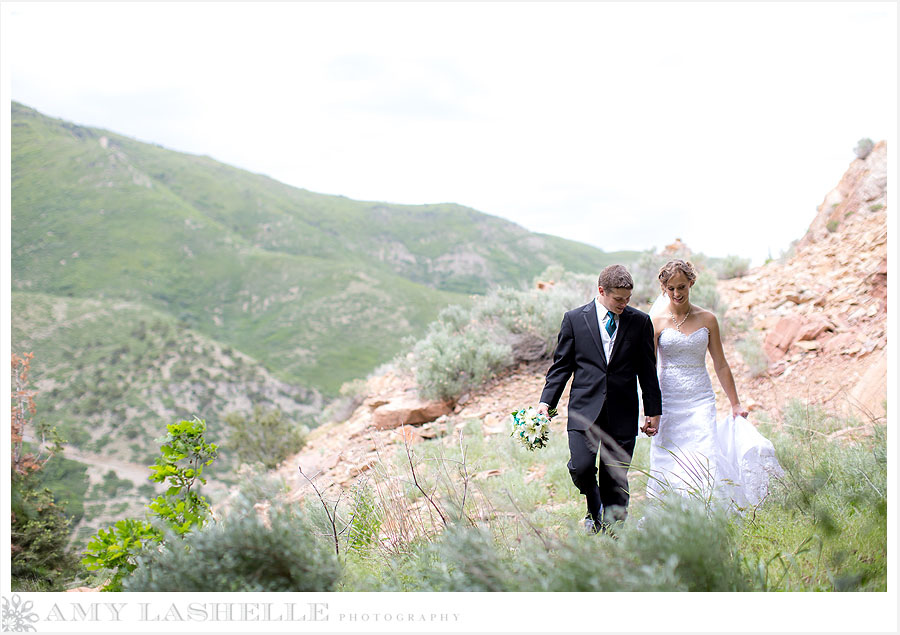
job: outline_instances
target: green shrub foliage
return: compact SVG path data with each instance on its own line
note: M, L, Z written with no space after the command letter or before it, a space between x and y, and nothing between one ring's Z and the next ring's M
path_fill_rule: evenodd
M859 159L865 159L871 152L874 148L874 142L869 138L861 138L858 142L855 148L854 147L854 152Z
M185 536L185 541L168 540L162 549L146 552L139 558L137 570L124 583L125 591L173 592L276 592L329 591L333 589L340 574L340 568L332 546L315 535L309 523L294 509L279 506L271 508L265 516L247 504L237 507L226 519Z
M412 355L404 362L414 370L421 395L429 398L452 399L479 385L497 373L517 363L548 358L552 353L562 313L589 300L594 293L596 282L593 277L549 270L537 278L552 283L545 291L535 288L523 290L497 288L484 296L476 297L469 310L455 305L444 309L430 326L425 337L412 345Z
M743 276L750 270L750 258L744 258L734 255L729 255L714 265L714 269L719 279L729 279Z
M38 484L39 475L35 473L21 474L13 471L11 486L11 575L14 589L56 591L63 590L65 584L74 578L78 570L77 557L67 550L71 521L54 501L52 493Z
M161 448L161 454L151 468L150 480L159 483L165 483L169 486L165 493L152 500L149 507L160 518L164 520L170 529L179 535L183 535L206 522L209 514L209 504L205 497L199 494L193 486L207 483L202 476L204 468L212 463L217 456L217 446L206 442L203 435L206 431L206 425L204 421L195 417L192 421L184 420L167 426L167 435Z
M761 522L769 526L768 532L781 531L794 542L790 551L772 553L765 566L771 575L759 581L765 590L885 590L887 565L885 555L887 531L887 473L886 428L883 424L873 426L867 436L855 441L829 439L828 435L845 429L851 421L828 414L824 409L792 400L785 408L785 426L770 435L786 475L773 484Z
M122 519L107 529L100 529L89 543L81 562L90 571L110 570L112 574L103 587L102 591L121 591L123 580L137 568L137 555L147 546L161 542L163 538L162 532L148 522L134 519Z
M371 578L360 583L361 590L480 592L492 591L547 592L678 591L732 591L745 589L746 585L735 545L735 533L728 519L710 510L700 501L678 498L651 510L638 529L633 522L619 531L619 540L575 532L553 537L524 533L514 541L498 540L488 528L456 525L447 529L437 538L398 558L390 570L403 570L403 575L379 580Z
M217 446L205 442L206 423L195 417L192 421L183 420L167 426L167 434L160 449L161 453L152 467L151 481L169 484L166 492L152 500L148 506L162 526L135 519L123 519L106 530L102 529L89 541L81 561L89 571L111 571L110 577L103 586L102 591L121 591L124 579L136 569L138 555L150 545L162 543L166 531L175 536L184 536L194 529L204 526L209 517L209 502L194 489L195 485L206 482L202 475L203 469L214 461L217 455Z
M348 530L348 539L349 547L358 551L362 551L376 544L383 520L383 513L377 502L371 487L366 483L360 483L353 488L352 495L353 507L351 520Z
M250 464L261 463L268 469L273 469L285 459L299 451L305 444L309 428L291 421L278 409L267 409L257 405L250 416L240 413L230 413L224 419L230 430L226 447L235 452L241 462Z
M758 336L749 334L737 342L736 348L743 360L749 368L750 372L753 377L760 377L766 373L769 365L769 361Z

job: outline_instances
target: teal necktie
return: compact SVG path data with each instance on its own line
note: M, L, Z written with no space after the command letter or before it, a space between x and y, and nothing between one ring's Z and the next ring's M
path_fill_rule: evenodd
M616 324L613 312L608 310L607 314L608 320L605 327L608 334L612 337L616 329Z

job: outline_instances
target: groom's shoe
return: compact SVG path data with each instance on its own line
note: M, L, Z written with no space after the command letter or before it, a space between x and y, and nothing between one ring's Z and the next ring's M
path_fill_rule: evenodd
M597 523L598 531L615 539L618 539L617 530L621 528L624 524L627 513L624 507L612 506L603 510L604 512L601 517L601 520Z
M604 522L600 521L602 522L596 523L598 533L605 535L617 540L618 539L617 530L616 532L617 527L621 523L614 523Z

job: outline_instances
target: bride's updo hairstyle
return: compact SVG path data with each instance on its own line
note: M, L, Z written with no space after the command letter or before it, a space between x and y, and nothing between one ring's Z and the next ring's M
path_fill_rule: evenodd
M660 268L658 276L661 286L664 287L672 276L679 272L683 273L687 278L690 283L696 282L697 276L696 271L692 263L678 259L670 261Z

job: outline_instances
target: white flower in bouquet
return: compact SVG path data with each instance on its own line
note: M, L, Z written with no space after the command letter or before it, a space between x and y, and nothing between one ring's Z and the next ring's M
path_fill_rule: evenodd
M539 413L532 405L512 412L509 419L512 430L510 435L516 438L530 451L545 447L549 443L550 418ZM551 411L551 416L556 412Z

